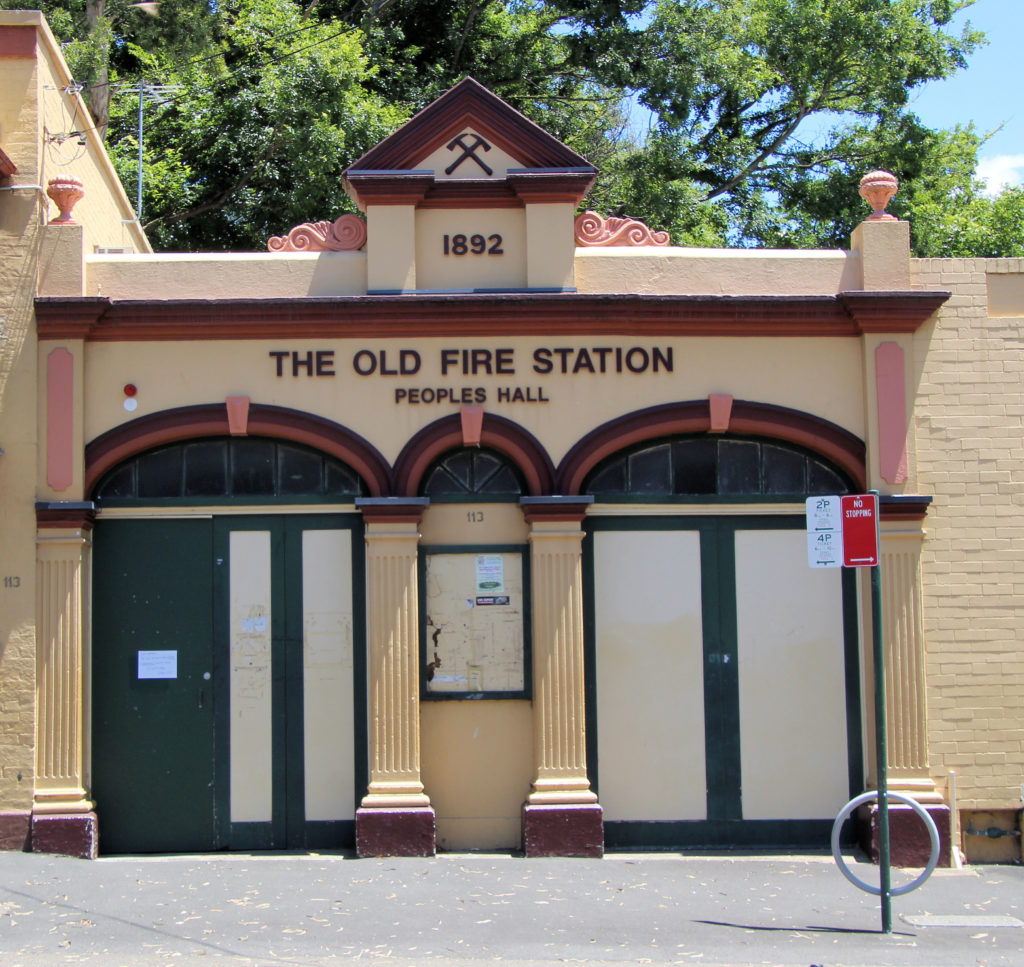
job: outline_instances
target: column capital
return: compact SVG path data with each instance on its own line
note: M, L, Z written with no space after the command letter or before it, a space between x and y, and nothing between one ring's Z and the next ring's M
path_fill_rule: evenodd
M40 501L35 504L37 528L41 529L89 531L93 528L96 516L95 504L91 501Z
M368 523L411 523L418 524L430 502L429 498L421 497L384 497L380 498L357 498L355 502L357 509L361 511L364 521Z
M577 496L557 496L523 497L520 502L526 521L531 524L540 523L570 522L581 523L585 516L588 508L594 501L593 495L579 495Z
M934 498L924 495L880 495L879 500L879 506L880 516L883 523L893 521L923 521Z

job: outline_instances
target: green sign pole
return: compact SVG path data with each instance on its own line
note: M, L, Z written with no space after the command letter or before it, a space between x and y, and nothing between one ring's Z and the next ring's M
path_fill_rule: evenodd
M882 931L887 934L892 932L891 862L887 779L887 754L884 659L882 625L882 594L880 568L881 554L878 548L878 563L871 567L871 587L874 687L879 843L880 888ZM872 491L873 495L877 498L877 491Z

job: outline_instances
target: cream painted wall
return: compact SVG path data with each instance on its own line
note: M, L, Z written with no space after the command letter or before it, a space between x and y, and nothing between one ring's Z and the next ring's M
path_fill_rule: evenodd
M485 210L481 209L424 209L416 212L416 285L419 290L447 289L463 290L525 287L527 283L525 214L522 209ZM470 249L461 255L455 253L455 235L465 235L468 245L474 234L479 236L479 254ZM445 253L444 236L448 236L449 252Z
M465 700L422 703L421 728L422 779L436 814L438 846L443 849L516 848L521 844L521 811L533 779L533 723L531 702L515 700L489 701Z
M532 702L516 700L444 700L421 702L421 750L423 783L435 810L439 845L443 849L518 848L521 836L521 810L534 777ZM518 503L438 504L427 507L420 528L421 544L484 545L526 543L529 530Z
M490 150L478 149L475 153L493 172L489 175L471 159L464 160L449 176L444 170L461 156L462 150L458 148L449 151L447 147L448 141L433 152L416 163L415 167L420 170L433 170L437 180L479 179L486 178L504 179L509 168L519 168L523 165L494 144L490 145ZM478 133L468 126L461 134L465 144L473 144Z
M179 299L191 296L205 299L316 298L364 295L367 288L366 251L354 252L290 253L218 253L214 255L164 253L150 256L87 255L85 262L85 294L113 299L136 299L142 291L148 299Z
M87 343L85 437L88 441L129 419L180 406L223 401L228 395L246 395L255 403L289 407L318 414L341 423L369 439L391 462L417 430L459 409L459 402L422 402L425 391L467 392L471 404L477 388L486 392L485 410L519 423L542 442L556 464L579 438L607 421L634 410L665 403L706 398L709 393L730 393L737 398L780 405L820 415L862 438L865 434L860 342L852 339L695 338L691 339L599 337L578 340L501 337L462 339L304 340L173 343ZM534 373L534 351L567 346L672 350L674 372L559 374L558 356L551 355L554 373ZM333 352L334 377L293 376L290 356L279 378L270 351ZM511 350L514 374L462 373L460 349L492 350ZM403 348L420 352L420 371L414 375L381 375L381 353L388 369L397 369ZM125 383L138 386L138 409L129 415L123 409ZM499 396L517 389L545 402L503 402ZM355 354L363 349L373 354L361 357L364 367L377 366L373 375L357 375L354 369ZM455 351L453 367L443 376L440 363L442 350ZM396 393L418 390L420 402L396 401Z
M807 540L805 530L737 530L735 541L741 760L744 819L833 819L849 797L842 587L839 569L811 569L807 562Z
M706 798L700 536L696 530L634 532L599 531L594 534L595 612L599 794L606 820L694 820L706 818Z
M797 295L832 294L861 287L861 271L859 253L844 251L795 251L685 249L676 247L654 248L595 247L577 249L575 271L577 290L583 293L695 294L750 295L780 294Z

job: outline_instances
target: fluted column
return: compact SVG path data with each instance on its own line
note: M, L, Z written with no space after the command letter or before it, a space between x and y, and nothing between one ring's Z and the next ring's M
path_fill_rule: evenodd
M88 598L92 519L92 503L62 502L37 505L37 582L36 766L32 826L32 849L81 856L96 856L96 819L87 789L87 735L88 627L85 604Z
M420 778L420 703L418 585L417 579L418 527L426 499L373 498L357 501L365 521L369 666L369 710L370 784L356 816L357 851L363 856L400 855L433 855L436 844L434 814Z
M524 810L523 848L528 855L600 855L603 851L603 814L587 777L582 594L582 523L588 498L525 498L522 502L530 526L531 561L535 776Z
M922 521L927 503L915 504L912 497L883 501L881 536L881 566L883 613L883 641L886 665L888 784L895 791L911 793L922 802L940 802L941 798L930 775L928 751L925 653L922 612L921 554L924 535Z
M930 774L928 755L925 650L922 614L921 553L924 535L923 521L930 498L913 496L882 496L881 501L881 529L882 630L885 668L888 790L910 795L922 804L935 822L940 834L939 865L949 866L951 855L949 809ZM890 802L889 819L892 864L899 866L920 866L926 864L931 845L925 827L908 806ZM873 857L878 858L878 807L873 804L863 810L869 826L867 840ZM877 786L877 764L872 758L868 784ZM869 734L869 748L874 748L873 734ZM869 720L869 733L873 733L873 715Z

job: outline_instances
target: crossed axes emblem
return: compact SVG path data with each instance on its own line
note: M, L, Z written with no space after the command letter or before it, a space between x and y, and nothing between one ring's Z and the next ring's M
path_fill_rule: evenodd
M458 147L462 149L462 154L445 169L445 174L449 175L468 159L474 160L489 177L494 171L480 158L476 154L477 149L481 148L485 151L489 151L491 147L483 138L475 134L471 135L475 140L468 145L463 139L471 136L465 133L459 135L447 144L447 149L451 151Z

